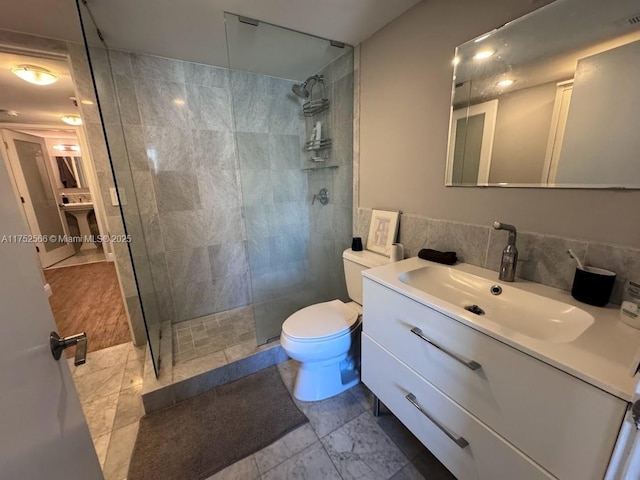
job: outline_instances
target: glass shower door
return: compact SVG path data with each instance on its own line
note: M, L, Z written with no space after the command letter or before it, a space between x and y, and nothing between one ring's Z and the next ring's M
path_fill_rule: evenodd
M353 52L351 47L263 22L225 13L225 22L232 102L241 186L257 344L263 344L280 336L283 321L294 312L314 303L336 299L347 300L341 253L350 245L352 209L352 172ZM312 201L322 188L328 191L328 202ZM311 89L315 82L311 98L301 98L303 85ZM319 136L317 144L309 145L313 131ZM330 108L314 110L314 106L328 104Z

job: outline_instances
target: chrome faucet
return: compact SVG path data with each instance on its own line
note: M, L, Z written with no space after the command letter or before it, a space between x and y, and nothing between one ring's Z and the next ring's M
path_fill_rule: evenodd
M517 234L515 226L494 221L493 226L496 230L505 230L509 232L508 242L507 246L503 249L499 275L499 279L504 281L511 282L515 280L516 267L517 265L518 251L516 247L516 236Z

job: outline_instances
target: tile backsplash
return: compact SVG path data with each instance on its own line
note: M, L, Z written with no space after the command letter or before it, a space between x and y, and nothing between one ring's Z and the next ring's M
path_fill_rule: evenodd
M516 275L520 278L547 285L567 291L571 290L575 269L575 261L568 256L567 251L570 247L585 264L615 271L617 276L611 300L615 304L621 303L623 285L627 279L640 279L640 249L598 243L531 232L519 232L516 245L519 253ZM507 231L498 231L487 225L476 225L436 219L432 219L410 214L401 214L398 241L403 244L406 258L416 256L422 248L429 248L445 251L456 251L460 261L495 271L499 270L502 251L507 243ZM361 236L366 243L371 215L371 209L359 208L354 223L354 235Z

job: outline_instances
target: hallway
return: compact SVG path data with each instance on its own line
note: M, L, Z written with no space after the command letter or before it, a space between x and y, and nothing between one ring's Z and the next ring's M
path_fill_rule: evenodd
M131 341L131 334L127 323L125 310L114 264L110 262L100 262L88 264L45 270L44 274L51 287L53 293L49 300L58 328L58 332L62 337L87 332L88 342L88 352L92 352ZM69 350L68 355L74 353Z

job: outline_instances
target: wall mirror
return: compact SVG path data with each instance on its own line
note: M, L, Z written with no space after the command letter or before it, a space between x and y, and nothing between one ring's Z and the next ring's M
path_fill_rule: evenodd
M571 188L640 188L640 90L637 86L640 81L640 3L636 0L613 0L594 2L575 0L558 0L542 8L456 47L449 142L445 184L451 186L552 187Z
M83 168L81 156L61 156L59 155L54 157L55 165L55 170L54 170L57 188L66 190L78 188L80 189L88 187Z

